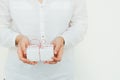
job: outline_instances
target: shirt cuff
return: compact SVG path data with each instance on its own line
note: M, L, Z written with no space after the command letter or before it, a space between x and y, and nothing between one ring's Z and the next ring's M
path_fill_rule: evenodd
M17 36L21 34L18 33L13 33L12 36L12 42L11 47L16 47L16 42L15 44L16 38Z
M64 44L65 42L64 47L67 48L71 48L72 46L72 44L69 38L67 37L69 36L63 35L58 35L64 39Z

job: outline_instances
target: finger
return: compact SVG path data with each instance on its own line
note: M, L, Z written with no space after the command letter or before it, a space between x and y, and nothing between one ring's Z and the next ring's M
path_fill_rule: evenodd
M18 47L18 55L20 60L24 62L27 60L24 60L24 55L22 51L21 47Z
M21 44L21 48L24 56L26 58L27 57L26 54L26 46L23 42L23 44Z
M26 60L28 61L24 62L24 63L34 65L38 63L39 62L33 61Z
M21 58L21 59L24 63L34 65L38 63L39 62L33 61L29 61L29 60L25 58Z
M62 49L60 49L58 54L57 57L54 57L54 60L60 62L62 58L63 52L63 47L60 48Z
M25 58L24 59L24 55L21 49L21 47L18 47L18 53L19 59L23 62L28 64L32 64L30 61Z
M52 60L48 61L43 61L44 64L56 64L57 63L52 57Z
M24 51L24 56L27 57L26 54L26 48L30 45L29 41L26 41L21 44L22 48L23 53Z
M33 65L38 64L38 62L34 61L30 61L30 64Z
M54 61L46 61L45 64L56 64L58 62Z
M52 61L50 62L47 63L49 64L56 64L58 62Z
M60 49L60 45L56 45L55 48L54 53L57 54L58 53Z

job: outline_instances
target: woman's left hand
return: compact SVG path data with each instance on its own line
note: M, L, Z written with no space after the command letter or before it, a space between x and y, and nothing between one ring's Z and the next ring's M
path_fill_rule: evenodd
M44 63L51 64L56 64L56 63L61 61L63 53L64 45L65 42L64 41L63 37L59 37L55 38L52 42L52 43L54 47L54 56L52 61L47 61Z

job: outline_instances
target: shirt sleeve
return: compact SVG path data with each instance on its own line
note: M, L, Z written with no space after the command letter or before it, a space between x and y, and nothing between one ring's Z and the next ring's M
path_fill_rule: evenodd
M87 1L83 0L73 0L75 1L74 8L73 16L72 17L69 28L61 35L60 36L64 38L65 42L65 47L72 47L79 43L83 38L85 33L86 33L88 24L88 22L87 18L88 18L87 14L86 3L85 2Z
M18 33L13 30L12 29L10 25L11 25L11 22L12 20L10 16L8 4L8 0L0 0L0 44L5 47L15 47L15 41L17 35L18 37L19 33Z

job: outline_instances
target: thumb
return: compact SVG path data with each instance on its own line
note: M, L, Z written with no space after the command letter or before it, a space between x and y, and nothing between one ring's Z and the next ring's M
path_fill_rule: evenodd
M56 55L58 53L60 49L60 45L58 45L56 44L54 52Z

